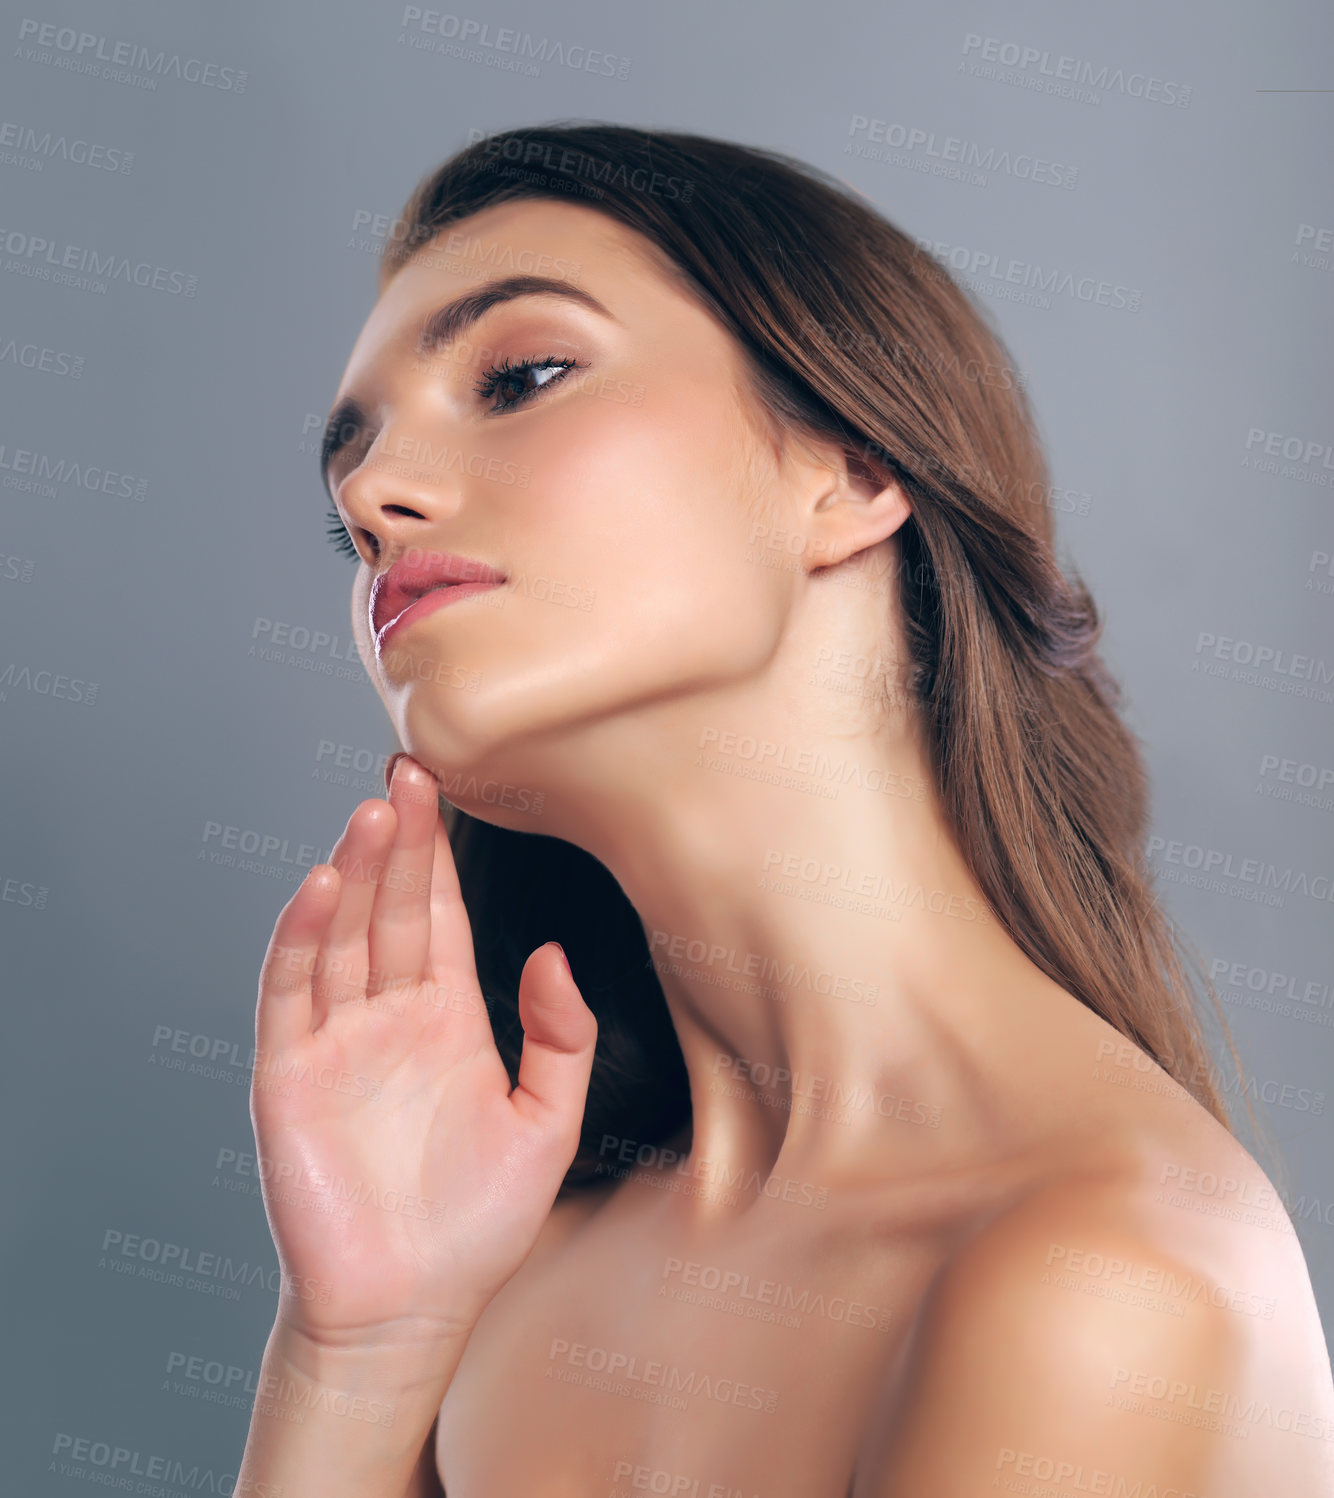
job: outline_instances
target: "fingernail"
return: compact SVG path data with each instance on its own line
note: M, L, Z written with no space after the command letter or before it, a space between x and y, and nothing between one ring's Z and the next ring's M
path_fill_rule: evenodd
M565 967L567 974L573 976L568 959L560 943L553 941L549 944L555 946Z
M399 759L405 757L405 751L397 751L386 762L384 775L386 794L391 790L393 771Z

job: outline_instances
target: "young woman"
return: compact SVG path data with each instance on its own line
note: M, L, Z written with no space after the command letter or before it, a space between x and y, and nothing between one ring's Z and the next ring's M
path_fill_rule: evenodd
M1172 933L1149 888L1144 767L1098 653L1095 606L1054 560L1053 497L1018 375L970 299L911 240L831 179L784 157L705 138L598 124L516 129L471 145L422 182L388 236L379 292L340 383L324 450L339 542L356 561L353 626L404 753L279 916L261 975L252 1109L284 1284L237 1490L452 1497L967 1498L986 1492L1236 1498L1334 1493L1334 1388L1306 1263L1275 1188L1232 1133Z

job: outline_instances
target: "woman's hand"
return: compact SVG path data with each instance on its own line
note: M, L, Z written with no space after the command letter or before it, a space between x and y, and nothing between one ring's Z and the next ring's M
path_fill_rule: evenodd
M471 933L432 775L405 755L394 765L389 801L365 800L354 811L328 865L316 865L278 917L260 977L252 1109L267 1214L285 1277L278 1320L321 1346L350 1348L464 1335L531 1250L577 1147L597 1031L558 947L550 942L529 955L517 995L524 1038L517 1086L513 1090L495 1044L476 973Z

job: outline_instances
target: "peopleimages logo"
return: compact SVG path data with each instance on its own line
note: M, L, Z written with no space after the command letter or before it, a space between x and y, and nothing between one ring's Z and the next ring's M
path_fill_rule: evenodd
M12 259L3 268L63 284L74 284L65 273L72 272L101 281L118 280L144 288L192 298L197 291L197 276L145 262L131 262L129 257L71 245L60 245L52 240L20 231L0 228L0 251ZM94 282L80 283L80 289L97 289Z
M1330 256L1334 248L1334 228L1303 223L1298 225L1294 248L1290 257L1290 263L1298 263L1311 268L1327 271L1334 267L1334 257Z
M116 70L122 69L154 75L144 82L155 89L159 77L173 77L240 95L246 89L247 73L196 58L154 50L137 43L113 40L105 36L27 17L19 21L19 40L36 44L18 50L20 60L50 62L70 70L103 76L118 81L126 81Z
M631 59L545 37L538 41L529 33L504 26L493 31L491 23L409 4L404 7L399 25L422 36L433 35L458 46L479 48L478 59L490 54L495 60L514 58L519 60L519 67L511 63L508 69L534 76L540 71L534 64L550 62L575 70L623 80L628 78L632 64ZM448 51L444 46L436 46L433 50Z
M1149 836L1146 851L1150 863L1159 858L1163 863L1195 872L1194 877L1178 874L1173 867L1155 870L1174 882L1199 886L1221 893L1240 894L1219 881L1227 879L1251 886L1245 897L1280 906L1285 894L1299 894L1324 903L1334 902L1334 878L1325 873L1310 874L1306 871L1287 866L1280 870L1274 863L1254 857L1236 856L1231 852L1155 835Z
M525 169L533 168L536 162L542 171L588 182L598 189L612 186L685 202L693 197L695 183L690 180L638 167L628 169L626 165L570 147L558 147L549 142L490 136L474 127L468 131L468 146L483 144L485 154Z
M970 289L1012 300L1022 299L1008 292L1010 286L1037 293L1042 298L1059 295L1115 309L1139 312L1142 300L1142 290L1088 275L1077 276L1071 271L1048 267L1012 257L1006 258L989 251L919 237L916 242L920 254L945 264L960 274Z
M0 124L0 147L18 154L13 158L17 162L23 155L39 169L43 169L47 159L59 159L109 172L130 173L133 169L134 153L117 147L110 147L80 138L70 139L63 135L54 135L49 129L39 133L35 127L7 121Z
M1327 487L1334 483L1334 444L1252 427L1248 431L1242 465L1257 471Z
M877 153L860 147L879 145L900 151L911 161L914 153L920 151L925 158L934 158L941 164L984 172L994 172L1037 183L1071 190L1076 187L1078 167L1055 162L1029 152L1014 153L1008 150L929 130L854 113L850 118L848 136L859 138L846 144L844 154L851 154L855 143L859 148L854 154L876 157Z
M1112 92L1180 108L1189 107L1192 88L1142 72L1095 65L1064 54L1054 57L1050 50L968 32L963 41L963 57L975 59L966 68L971 74L1064 95L1087 89ZM977 66L977 62L1000 65L1028 77L1020 77ZM959 71L967 66L961 61ZM1098 102L1095 97L1085 102Z
M135 1490L142 1493L167 1491L158 1484L169 1483L179 1489L234 1495L248 1494L253 1498L277 1498L282 1491L280 1485L252 1481L228 1472L215 1470L192 1459L188 1464L181 1459L59 1430L54 1436L50 1469L65 1475L130 1490L130 1478L140 1479Z
M5 487L40 492L49 489L48 497L54 497L57 487L72 485L89 491L143 502L147 498L148 480L97 465L91 465L70 459L0 443L0 483Z
M81 378L85 362L85 356L51 349L47 347L30 343L20 345L15 338L0 339L0 363L9 363L31 370L73 378Z

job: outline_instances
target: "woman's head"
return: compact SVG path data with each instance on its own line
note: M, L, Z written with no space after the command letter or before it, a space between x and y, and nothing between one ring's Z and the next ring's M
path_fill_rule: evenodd
M508 584L433 613L391 644L376 679L404 745L439 773L472 767L509 774L556 766L559 744L646 705L755 678L796 624L809 646L886 656L881 708L919 730L946 817L972 872L1015 942L1041 970L1139 1044L1226 1122L1172 931L1155 903L1143 857L1148 792L1138 745L1117 715L1118 692L1097 655L1100 618L1083 584L1056 565L1049 480L1020 377L981 312L943 268L868 203L827 175L778 154L692 135L595 124L517 128L472 144L419 183L386 245L378 300L339 389L361 406L331 471L341 511L362 554L353 610L366 652L370 576L410 548L449 550L507 573ZM516 977L529 950L554 934L572 954L601 1026L585 1129L652 1141L681 1125L684 1078L634 911L598 862L522 818L448 793L455 851L503 1056L517 1066ZM511 299L434 355L418 351L423 325L440 304L509 275L544 276L595 297L606 313L566 294ZM495 362L557 361L501 377L498 397L474 388ZM506 413L489 408L544 382L549 388Z
M416 250L390 275L354 349L340 387L338 427L347 440L329 457L329 482L362 558L354 596L354 626L405 747L446 777L470 769L530 781L550 778L556 741L585 748L601 726L664 701L738 689L768 670L783 641L798 656L831 636L859 655L880 651L894 600L888 566L869 575L863 558L899 528L908 504L892 477L874 482L837 441L795 431L767 407L743 346L656 245L631 226L579 202L528 197L482 207ZM507 579L500 587L431 614L373 650L368 612L371 579L399 556L414 564L447 552L494 569ZM793 615L818 607L800 594L809 568L835 568L851 558L860 582L879 581L877 602L860 597L862 622L848 618L849 590L802 624ZM486 286L487 309L436 347L430 319ZM506 271L497 262L565 268L564 276Z
M508 131L461 152L420 184L386 242L379 300L351 357L338 394L355 398L369 420L336 423L352 440L331 462L341 511L367 562L354 591L354 621L368 659L367 592L388 555L449 550L509 574L508 586L417 624L373 671L404 745L450 778L479 769L525 783L553 773L551 734L678 693L728 686L765 668L781 636L812 666L822 646L860 661L889 663L863 710L924 707L938 646L948 650L980 600L954 588L958 619L937 606L930 555L916 553L906 577L897 529L911 507L921 516L904 540L914 553L932 551L1011 614L1003 626L1060 662L1091 645L1091 621L1065 606L1063 581L1050 564L1050 491L1016 371L970 302L917 244L842 185L776 155L709 139L596 126ZM425 321L443 304L511 276L590 294L607 314L573 296L521 296L495 305L442 350L421 352ZM799 600L813 615L795 635L790 616L809 572L849 562L837 582ZM914 651L903 649L900 599L913 602ZM487 371L535 358L556 361L500 379ZM505 413L493 408L527 389L533 397ZM498 821L504 810L467 807Z

